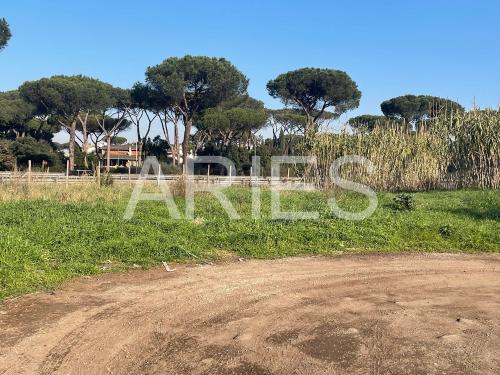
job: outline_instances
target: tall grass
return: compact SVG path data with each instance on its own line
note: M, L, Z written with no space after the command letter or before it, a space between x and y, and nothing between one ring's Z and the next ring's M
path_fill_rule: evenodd
M52 184L50 183L44 184L8 183L0 184L0 202L36 200L42 200L55 201L63 203L92 202L98 200L110 201L122 199L130 196L131 189L127 186L102 187L94 183L73 184L66 186L63 184Z
M500 153L500 112L491 110L476 110L466 113L453 113L420 123L415 131L410 131L407 125L397 122L388 121L378 125L370 132L319 133L306 146L309 153L317 157L317 164L315 169L311 171L318 185L329 189L333 184L329 172L332 162L339 157L347 155L359 155L367 158L375 165L375 171L369 175L364 167L354 164L344 165L341 169L340 177L366 184L374 188L387 191L404 190L426 190L441 187L465 187L498 188L500 184L499 175Z
M99 185L94 182L86 182L70 184L67 186L64 184L45 183L28 184L25 182L11 182L7 183L0 183L0 202L23 201L41 200L46 201L53 201L61 203L86 203L98 201L104 201L108 202L128 200L132 193L134 186L130 186L126 184ZM176 197L181 197L185 195L185 179L180 175L179 178L167 183L172 194ZM157 186L156 182L148 181L143 186L143 193L160 193L161 189Z
M460 182L462 186L467 186L476 185L480 187L494 187L498 188L500 185L500 111L484 110L477 110L466 113L462 116L456 116L450 120L449 131L451 140L450 145L450 151L452 159L452 166L456 172L456 180Z

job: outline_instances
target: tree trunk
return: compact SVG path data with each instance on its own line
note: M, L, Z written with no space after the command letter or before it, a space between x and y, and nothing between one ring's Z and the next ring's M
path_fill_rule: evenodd
M305 125L305 130L304 134L305 138L307 138L312 134L309 134L313 132L314 123L314 119L311 115L307 114L307 117Z
M142 146L143 140L141 136L140 127L140 122L138 119L136 125L137 139L137 143L139 155L137 158L138 160L138 164L141 165L142 163Z
M178 125L176 121L174 124L174 150L172 150L173 162L174 165L178 165L179 163L179 159L178 161L179 155L179 142Z
M88 169L89 168L88 159L88 135L87 128L86 124L82 124L82 133L83 151L84 163L85 169Z
M185 117L184 122L184 137L182 146L183 148L182 152L183 156L183 174L186 174L186 169L188 156L189 144L189 139L192 126L192 118L186 119Z
M106 135L106 172L109 173L110 171L110 162L111 140L111 134L107 134L109 135Z
M143 147L144 141L142 138L139 142L138 159L139 164L137 165L142 166L143 160Z
M71 124L70 128L69 139L69 158L70 170L73 171L75 166L75 149L76 129L76 118Z

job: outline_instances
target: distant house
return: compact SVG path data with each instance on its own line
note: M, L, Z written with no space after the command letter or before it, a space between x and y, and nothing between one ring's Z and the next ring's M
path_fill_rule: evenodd
M116 167L139 166L141 162L141 156L136 145L137 144L127 144L123 145L110 145L110 167ZM107 157L106 153L108 148L104 145L100 147L98 151L106 164Z

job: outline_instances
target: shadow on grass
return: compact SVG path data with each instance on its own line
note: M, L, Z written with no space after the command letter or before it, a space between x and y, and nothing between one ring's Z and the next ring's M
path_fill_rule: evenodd
M440 211L444 211L452 214L467 217L476 220L491 220L500 221L500 207L490 207L486 209L477 208L469 207L462 207L458 208L451 208L444 210L441 209Z

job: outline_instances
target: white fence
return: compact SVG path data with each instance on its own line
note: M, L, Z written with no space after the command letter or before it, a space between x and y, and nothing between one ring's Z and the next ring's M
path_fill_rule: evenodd
M24 172L0 172L0 183L45 183L43 184L54 183L72 184L79 183L94 183L98 180L92 175L67 175L64 173ZM188 177L198 183L204 183L230 185L249 185L252 183L260 185L269 185L273 182L278 182L276 179L272 180L271 177L230 176L206 175L196 175ZM114 183L132 183L142 177L138 174L110 174ZM145 180L153 182L164 181L174 181L182 177L178 175L144 175ZM302 182L301 178L290 177L280 178L279 182Z

